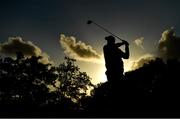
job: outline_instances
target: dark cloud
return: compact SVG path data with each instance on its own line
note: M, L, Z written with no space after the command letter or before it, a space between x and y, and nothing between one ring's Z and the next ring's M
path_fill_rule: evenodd
M160 55L161 56L157 56L162 58L165 59L180 59L180 37L177 37L173 28L170 29L166 30L162 33L161 39L159 40L158 47L158 51ZM143 56L136 61L132 63L132 68L130 69L137 69L141 67L145 64L152 60L155 60L155 56L150 54L147 54ZM136 44L139 46L141 46L141 40L137 39L135 43Z
M21 37L10 37L8 41L1 44L0 45L0 52L4 54L11 55L17 54L16 53L16 52L20 52L19 51L24 53L24 55L29 56L33 56L31 55L38 56L42 53L41 49L32 43L33 42L27 41L28 42L23 41Z
M163 32L161 38L159 42L158 48L161 56L162 57L166 59L171 59L173 58L180 59L180 37L177 37L175 34L175 32L173 28L172 28L170 29L169 29Z
M99 60L101 59L101 55L96 52L96 50L94 50L92 46L86 44L80 41L77 41L76 38L71 36L72 37L68 37L62 34L61 33L60 40L61 41L59 41L61 45L64 49L65 50L64 53L69 56L77 59L86 61Z
M25 41L20 37L10 37L7 42L5 42L1 44L0 45L0 53L4 54L5 55L15 56L16 54L16 52L22 52L25 56L29 57L30 56L42 56L42 59L40 59L40 63L41 62L45 64L49 63L53 63L49 61L49 57L50 58L46 53L43 53L41 49L30 41Z

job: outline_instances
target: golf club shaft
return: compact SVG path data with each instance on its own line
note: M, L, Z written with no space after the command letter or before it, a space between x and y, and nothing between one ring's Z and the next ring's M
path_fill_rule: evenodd
M111 32L106 29L100 25L96 23L93 21L91 22L105 31L109 33L115 37L122 41L124 41L124 40L115 35Z

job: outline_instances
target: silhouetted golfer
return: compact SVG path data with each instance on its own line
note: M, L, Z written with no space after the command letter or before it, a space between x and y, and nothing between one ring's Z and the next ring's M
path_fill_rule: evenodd
M121 42L123 43L115 43L115 38L113 36L112 36L105 37L105 40L107 40L107 45L105 45L103 49L104 53L104 55L106 66L107 71L106 72L107 77L108 81L109 82L115 84L116 84L117 81L118 83L118 80L122 79L123 75L124 69L122 58L124 59L128 59L129 57L129 43L126 41ZM118 48L123 45L124 45L125 45L125 52L124 52L120 49Z

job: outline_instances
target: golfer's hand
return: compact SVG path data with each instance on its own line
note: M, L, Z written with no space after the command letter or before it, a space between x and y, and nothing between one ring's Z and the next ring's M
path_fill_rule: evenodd
M127 41L123 40L123 44L127 45L128 47L129 45L129 43Z

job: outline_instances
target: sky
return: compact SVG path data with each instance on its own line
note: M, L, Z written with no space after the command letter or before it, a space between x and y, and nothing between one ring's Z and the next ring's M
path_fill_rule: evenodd
M172 27L175 29L177 35L180 34L180 17L179 13L180 9L180 0L106 0L0 0L0 43L10 43L9 39L16 39L16 43L20 43L27 46L31 46L36 52L33 54L49 57L43 61L52 60L56 65L63 61L65 54L71 55L78 59L77 63L83 72L84 71L92 77L94 83L106 80L104 63L103 58L96 58L102 56L103 52L102 49L106 42L103 37L110 35L93 25L87 25L86 22L90 19L103 26L112 32L130 43L130 59L125 62L125 70L129 70L129 61L134 61L144 56L157 55L156 48L161 38L164 31ZM91 60L87 60L89 56L85 57L80 55L75 56L71 53L66 53L72 51L72 48L67 45L71 40L76 47L73 47L74 49L82 46L89 50L87 53L93 52L97 57ZM64 42L60 41L62 40L62 33L64 36ZM1 55L6 51L0 50ZM31 50L27 50L27 54L32 52ZM21 37L18 41L16 37ZM2 47L7 49L10 47ZM11 42L12 45L15 42ZM8 54L14 54L12 52ZM97 59L102 61L96 61ZM67 39L69 40L67 44ZM79 50L81 52L85 51Z

